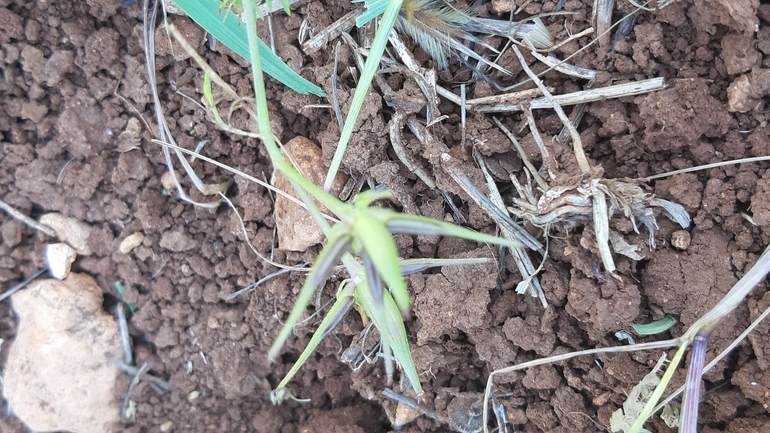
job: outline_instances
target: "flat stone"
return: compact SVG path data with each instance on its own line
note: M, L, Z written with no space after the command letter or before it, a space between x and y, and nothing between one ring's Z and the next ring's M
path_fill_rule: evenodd
M13 307L19 318L19 327L16 339L10 349L4 375L3 393L17 416L32 430L41 432L61 430L82 433L115 431L120 417L121 400L113 395L119 371L108 358L121 358L122 351L116 321L102 310L103 297L102 290L89 275L72 273L63 281L48 279L39 281L12 296Z
M92 228L87 224L73 218L68 217L60 213L55 212L42 215L39 221L43 224L52 228L59 240L68 244L76 250L78 254L85 256L91 255L91 251L87 244L88 238Z
M190 236L178 230L163 232L160 242L160 246L174 252L183 252L195 248L197 244Z
M275 218L279 248L284 250L299 251L304 251L311 246L320 243L324 237L322 232L308 211L301 206L282 195L277 195L275 206ZM284 145L285 152L290 156L289 161L295 161L298 170L309 180L319 186L323 185L328 169L322 164L322 149L310 140L299 135ZM280 173L276 173L275 187L294 197L298 197L288 179ZM347 181L348 176L339 171L333 183L331 193L337 196ZM327 208L316 202L321 212L329 214Z

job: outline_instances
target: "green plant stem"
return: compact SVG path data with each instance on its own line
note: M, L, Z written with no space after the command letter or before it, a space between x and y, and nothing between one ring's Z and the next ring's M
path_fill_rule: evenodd
M325 191L330 191L334 179L339 169L344 154L353 132L357 120L374 76L377 71L389 37L402 6L404 0L390 0L382 16L377 33L371 47L350 107L340 138L339 143L331 164L323 189Z
M639 433L643 427L648 418L654 413L654 409L660 399L667 388L676 370L684 355L689 344L687 343L682 343L675 354L657 386L632 426L628 433Z
M270 123L263 75L260 62L257 29L256 8L252 0L243 1L243 14L249 40L249 52L252 65L252 75L256 102L258 129L275 169L279 171L288 178L296 190L303 190L310 194L338 216L345 215L347 205L329 194L308 180L294 169L284 158L274 140ZM312 201L303 201L310 208L315 207ZM323 223L319 223L319 227L324 227Z

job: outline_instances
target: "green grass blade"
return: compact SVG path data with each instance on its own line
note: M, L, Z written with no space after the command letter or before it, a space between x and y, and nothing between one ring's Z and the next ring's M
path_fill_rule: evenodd
M291 15L290 6L290 2L287 0L281 0L281 3L284 9L284 11L287 15ZM271 8L268 10L272 10L272 8Z
M675 354L657 386L637 418L628 433L637 433L641 432L645 422L652 415L657 404L666 389L672 378L687 349L687 344L682 344Z
M348 311L352 305L353 299L349 296L342 296L337 298L335 302L330 309L313 335L311 339L299 357L290 370L278 385L277 389L285 387L314 351L326 335L339 323L342 318Z
M343 155L350 140L358 117L375 74L379 67L390 33L394 26L404 0L389 0L384 12L366 61L347 116L340 138L339 143L331 164L323 189L329 191L340 167Z
M369 214L370 208L357 213L353 228L353 230L357 239L362 243L363 248L368 254L377 272L385 283L389 287L398 306L403 314L408 314L410 302L408 292L401 271L397 247L391 234L383 223Z
M365 11L361 15L357 17L356 22L356 26L360 28L367 23L378 16L382 15L385 11L387 7L389 0L352 0L357 3L362 2L365 4Z
M369 288L364 282L356 286L355 295L356 301L364 310L379 331L383 339L387 339L396 361L400 364L402 369L418 396L423 394L418 372L412 358L405 327L397 305L388 291L383 292L383 306L379 311L375 311L374 301ZM389 360L386 357L386 365Z
M676 320L673 316L666 314L663 319L647 324L639 324L631 323L629 324L638 335L642 336L659 334L668 330L676 324Z
M311 300L316 290L321 286L333 269L333 265L337 262L342 254L346 251L346 247L349 243L348 237L341 233L341 225L334 226L329 236L329 241L319 254L311 272L307 277L293 308L273 345L268 353L268 360L274 360L285 342L291 334L294 327L301 317Z
M231 12L223 19L219 12L222 2L215 0L174 0L174 3L204 29L229 48L245 59L249 59L249 47L246 27L238 25L238 18ZM306 80L290 68L259 39L260 49L259 51L263 69L267 73L295 91L303 94L312 93L322 97L327 95L316 85Z
M386 222L390 231L396 233L435 235L450 236L471 240L483 243L487 243L515 248L521 246L520 242L482 233L476 232L459 226L434 219L421 216L398 213L384 209L372 209L372 212L376 212L377 218Z

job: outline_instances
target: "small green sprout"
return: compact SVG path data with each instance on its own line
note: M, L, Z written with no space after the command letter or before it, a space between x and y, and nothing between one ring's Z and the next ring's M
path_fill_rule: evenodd
M676 324L676 319L672 316L666 313L665 317L657 321L646 324L639 324L631 323L629 324L638 335L642 336L659 334L664 332L668 330Z
M121 299L124 298L125 288L125 286L122 280L117 280L113 285L116 291L121 298ZM136 312L136 305L133 303L128 303L127 305L132 315Z

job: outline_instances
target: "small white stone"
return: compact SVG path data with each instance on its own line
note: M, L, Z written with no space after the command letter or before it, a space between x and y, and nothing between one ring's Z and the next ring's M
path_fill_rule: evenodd
M71 269L71 265L77 257L77 252L70 245L63 243L58 243L54 244L48 244L45 246L44 255L50 276L59 280L65 279L69 274Z
M126 254L130 253L131 251L142 243L144 238L143 234L139 232L135 232L124 239L121 243L119 249L121 253Z

